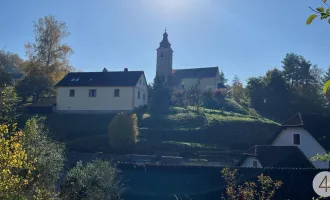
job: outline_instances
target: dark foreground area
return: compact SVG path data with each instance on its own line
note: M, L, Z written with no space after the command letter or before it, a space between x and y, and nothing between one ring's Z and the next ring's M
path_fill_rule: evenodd
M166 165L123 163L118 163L118 167L120 171L121 177L125 185L126 189L123 196L125 200L155 200L187 199L199 200L220 199L222 194L225 194L226 185L220 171L225 167L219 166L198 166L176 165ZM315 175L323 170L318 169L284 168L235 168L239 170L239 184L249 181L257 181L257 176L262 173L270 177L274 180L280 180L284 183L276 193L275 199L287 199L294 200L311 199L318 196L314 192L312 186L312 182ZM81 157L76 157L72 155L68 155L68 160L67 167L72 167L76 161L81 160ZM82 161L88 161L97 158L97 156L93 157L87 157Z

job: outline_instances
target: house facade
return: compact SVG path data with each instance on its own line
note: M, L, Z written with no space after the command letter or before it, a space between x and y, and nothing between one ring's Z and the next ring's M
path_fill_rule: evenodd
M144 73L143 71L129 71L126 69L121 72L109 72L105 70L102 72L80 72L70 73L61 80L56 86L57 93L56 98L56 112L73 112L77 113L86 112L108 112L131 111L137 108L145 106L148 104L148 95L147 84Z
M287 121L281 125L281 129L276 135L270 144L274 146L296 146L304 153L306 157L310 159L314 156L318 154L323 154L327 153L330 147L330 138L329 140L330 132L330 117L317 113L310 113L308 114L298 113ZM329 162L316 161L312 161L313 165L317 168L329 168Z
M310 113L306 114L302 113L298 113L282 124L279 130L270 141L268 146L257 146L253 147L243 154L242 159L238 162L238 166L253 167L308 167L308 161L316 168L329 168L329 161L312 161L312 157L318 154L324 155L329 152L330 144L330 116L323 115L319 113Z
M164 34L163 33L163 38L157 51L156 76L164 77L165 81L166 81L173 87L184 89L188 88L196 84L198 84L201 89L208 90L208 89L215 90L217 89L220 82L219 67L192 68L184 69L173 69L172 65L173 65L173 51L170 44L166 30Z
M315 168L311 162L298 147L294 146L282 146L260 145L255 145L244 153L242 157L237 164L238 166L245 167L261 168L270 167L276 167L297 168Z

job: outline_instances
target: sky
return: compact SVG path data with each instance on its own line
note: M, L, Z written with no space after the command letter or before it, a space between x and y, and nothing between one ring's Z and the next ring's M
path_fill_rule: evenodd
M70 35L65 39L65 43L71 46L75 53L68 59L74 67L83 71L100 71L105 67L110 71L119 71L125 68L129 70L144 70L148 82L152 82L156 69L156 50L159 45L166 26L168 37L174 51L173 64L174 69L218 66L224 73L230 83L236 74L244 83L250 77L264 75L268 69L276 67L281 68L281 61L287 53L293 52L302 55L308 60L324 69L330 66L330 42L329 38L330 26L326 21L315 20L309 27L305 24L307 17L312 13L307 6L316 7L323 4L320 0L188 0L53 0L0 0L1 4L0 21L0 48L19 54L22 58L26 58L24 44L34 41L33 22L46 15L54 15L57 19L66 23Z

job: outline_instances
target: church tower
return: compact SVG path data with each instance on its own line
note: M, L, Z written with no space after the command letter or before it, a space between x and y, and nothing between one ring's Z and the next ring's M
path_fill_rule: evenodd
M157 50L157 55L156 74L157 76L161 76L165 78L165 81L167 81L172 74L172 69L173 51L171 45L168 40L168 35L165 28L165 31L163 35L163 38L158 49Z

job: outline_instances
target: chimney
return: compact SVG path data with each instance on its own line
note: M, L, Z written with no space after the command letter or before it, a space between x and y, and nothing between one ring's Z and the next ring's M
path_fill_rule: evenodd
M128 68L126 68L125 67L124 72L128 72Z

